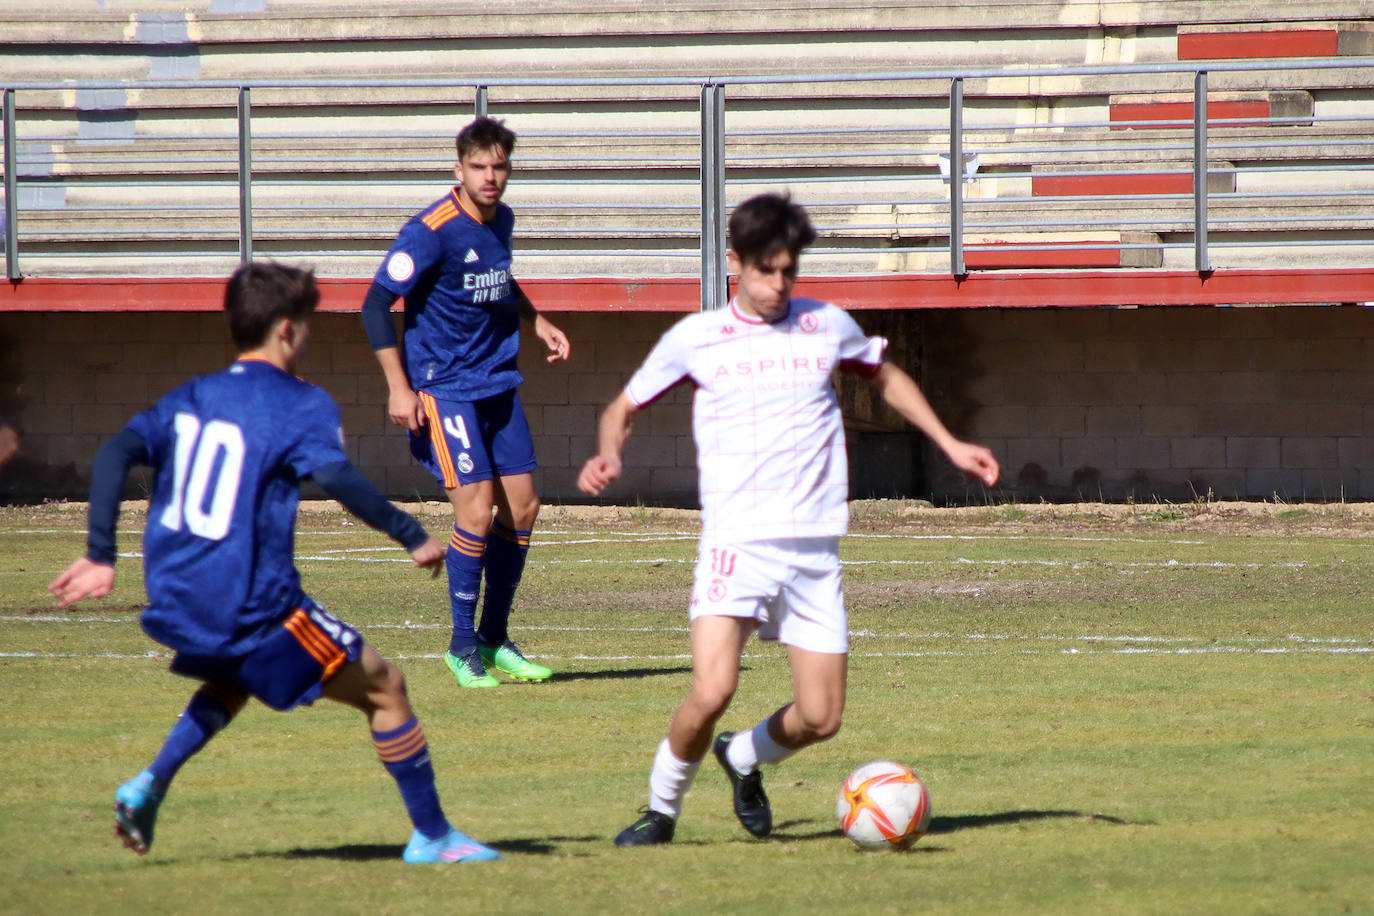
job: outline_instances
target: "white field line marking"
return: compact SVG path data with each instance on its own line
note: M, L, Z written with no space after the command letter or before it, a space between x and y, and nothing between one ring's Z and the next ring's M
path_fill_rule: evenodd
M878 632L868 629L852 629L850 638L868 640L1010 642L1014 641L1076 643L1203 644L1209 650L1217 640L1213 637L1198 636L1057 634L971 633L930 632L924 633L894 632ZM1230 643L1253 644L1293 643L1318 647L1349 648L1355 651L1374 651L1374 643L1359 638L1345 637L1312 637L1290 634L1285 636L1263 637L1228 637L1225 641ZM686 626L580 626L518 625L511 628L522 632L593 633L624 633L673 634L690 632ZM69 617L61 615L0 615L0 622L19 623L58 623L79 624L92 623L127 624L136 622L137 617ZM418 623L407 620L403 622L384 622L359 625L359 630L451 630L450 623ZM1243 646L1237 651L1252 651Z
M976 558L956 557L936 560L841 560L841 566L909 566L980 565L987 566L1065 568L1073 570L1088 568L1117 568L1126 574L1136 569L1302 569L1345 564L1343 559L1330 564L1317 564L1301 561L1270 563L1240 563L1219 561L1183 562L1172 559L1161 561L1118 561L1102 559L1076 560L1026 560L999 558ZM537 561L544 565L632 565L695 564L695 557L677 558L658 557L641 559L607 558L587 558L572 560L541 558ZM343 562L409 564L411 560L406 556L387 557L366 557L340 554L353 554L353 550L297 555L296 562ZM120 558L141 559L143 555L138 550L117 553ZM400 548L362 548L361 552L389 551L400 553Z
M1177 637L1146 635L1090 635L1068 636L1058 634L910 633L880 633L864 629L851 631L851 637L859 640L954 641L989 643L1020 641L1046 643L1078 643L1064 648L1015 648L1009 654L1122 655L1258 654L1265 655L1300 654L1374 654L1374 646L1352 637L1306 637L1294 634L1283 637L1243 637L1227 641L1241 645L1218 644L1210 637ZM912 651L851 651L852 658L973 657L1001 654L998 650L930 650ZM570 627L534 625L512 628L528 632L686 633L687 627ZM141 654L119 654L0 652L0 657L25 658L167 658L170 653L152 650ZM0 622L58 623L132 623L134 618L92 617L44 616L0 616ZM690 658L690 655L626 655L608 656L532 654L534 658L585 660L652 660ZM384 623L362 626L361 630L449 630L451 625L406 623ZM436 658L440 655L400 655L396 658ZM1110 644L1130 644L1115 648Z
M949 542L970 541L1048 542L1204 546L1209 544L1207 540L1098 536L1064 536L1029 534L896 534L850 533L843 536L848 540L941 541ZM532 547L548 548L603 543L613 544L694 541L699 538L699 531L646 531L606 532L571 529L546 528L535 532ZM296 538L356 536L369 530L359 523L349 523L345 529L298 529ZM402 549L388 542L373 548L351 548L298 556L297 560L331 561L325 554L346 553L397 552ZM0 529L0 536L45 534L81 536L84 530L74 529ZM1022 565L1069 566L1097 563L1111 566L1111 561L1099 560L1065 561L1003 560L1003 565ZM409 558L358 558L358 562L409 563ZM1330 545L1338 542L1329 539L1296 538L1289 541L1294 544L1317 542ZM624 561L608 559L588 559L569 562L584 563L654 562L658 561ZM1254 568L1273 564L1217 564L1216 568ZM914 560L888 562L912 565L933 565L942 561ZM1172 560L1165 564L1197 568L1208 564L1184 563ZM142 535L144 529L124 528L123 534ZM998 561L960 559L956 562L977 563L993 563ZM138 551L118 554L123 557L140 558ZM540 562L551 563L568 562L544 558ZM1360 543L1343 546L1364 549ZM852 564L883 561L845 561ZM1161 564L1136 564L1146 566Z
M1311 654L1364 655L1374 654L1374 646L1344 647L1264 647L1208 646L1195 648L1159 648L1043 649L1027 648L998 652L942 650L891 652L851 652L849 657L869 659L938 657L973 658L1004 654L1031 656L1068 655L1075 656L1106 655L1199 655L1216 654L1285 655ZM66 659L77 658L165 660L171 657L171 653L153 650L145 653L15 652L0 652L0 658L27 659ZM603 655L573 654L568 655L526 653L533 659L584 661L689 661L691 654ZM390 655L395 660L437 660L443 656L436 653ZM741 657L746 660L772 657L761 653L746 653Z
M848 533L844 537L854 539L912 541L1017 541L1152 544L1204 546L1207 541L1186 539L1150 539L1138 537L971 534L898 534ZM672 541L695 540L700 537L700 531L646 531L612 532L545 529L537 530L532 540L534 546L563 546L596 543L623 543L635 541ZM84 529L0 529L0 535L47 535L68 534L76 536L84 534ZM321 530L297 529L297 537L327 537L359 534L370 530L360 524L352 530ZM128 535L143 535L143 529L125 528L121 532ZM377 549L400 549L383 547Z

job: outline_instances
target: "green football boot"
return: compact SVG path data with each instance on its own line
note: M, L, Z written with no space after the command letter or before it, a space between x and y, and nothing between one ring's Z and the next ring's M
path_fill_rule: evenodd
M491 688L499 686L500 682L487 671L476 650L469 650L459 657L448 651L444 656L445 663L462 688Z
M529 661L512 642L508 640L498 647L490 647L479 644L478 653L481 661L486 668L498 670L517 680L535 682L546 680L552 675L551 669Z

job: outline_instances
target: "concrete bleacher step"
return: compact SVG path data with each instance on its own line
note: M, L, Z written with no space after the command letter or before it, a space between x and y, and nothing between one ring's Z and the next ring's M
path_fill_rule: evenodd
M759 32L760 22L727 0L694 0L688 4L654 0L543 0L537 5L493 4L476 0L374 4L333 0L266 0L259 4L215 4L150 3L145 0L103 0L97 9L76 0L7 0L10 41L32 43L218 44L272 42L286 38L309 41L466 39L475 34L491 39L526 37L566 40L586 36ZM1266 22L1298 18L1339 19L1348 15L1349 5L1315 1L1298 10L1283 0L1032 0L964 2L957 0L922 0L876 7L866 0L772 0L767 9L769 31L814 31L848 29L927 31L1124 28L1192 23Z
M1095 198L1142 195L1192 195L1194 176L1185 163L1174 163L1175 168L1145 169L1133 163L1127 168L1104 166L1080 167L1071 175L1058 166L1036 166L1032 170L1030 195L1037 197L1090 197ZM1208 193L1223 194L1234 193L1236 185L1232 162L1214 162L1209 164Z
M1310 91L1275 91L1244 93L1207 93L1207 119L1209 127L1225 129L1274 125L1285 127L1310 126L1314 111L1314 100ZM1191 93L1134 93L1109 96L1109 118L1114 129L1157 128L1162 121L1191 128L1194 117L1194 100Z
M287 78L443 78L443 86L254 88L253 217L260 253L314 249L323 269L371 274L381 250L408 216L441 194L452 173L452 132L472 115L474 81L532 77L741 75L1175 61L1188 36L1227 36L1231 46L1256 30L1294 35L1335 30L1337 55L1361 54L1369 23L1350 22L1350 5L1242 0L915 2L878 8L859 0L781 0L769 6L767 30L722 0L691 3L553 0L527 8L470 1L373 5L335 0L264 1L262 10L166 3L11 0L0 13L0 50L8 79ZM984 267L1088 266L1172 243L1191 229L1191 74L1054 74L965 79L965 149L979 153L981 171L965 191L972 261ZM93 231L113 254L173 272L201 262L184 248L201 244L215 265L238 241L236 90L229 88L20 90L20 226L26 273L46 269ZM518 209L517 245L531 271L695 276L698 85L573 86L491 86L488 108L522 133L509 200ZM948 148L948 79L727 85L727 200L785 187L811 208L826 245L891 252L826 252L821 262L854 271L939 263L949 190L935 167ZM1374 67L1211 73L1211 214L1230 230L1272 235L1265 212L1315 230L1356 231L1368 181ZM1038 227L1028 241L1013 227L977 228L978 220ZM1087 243L1079 252L1035 251L1036 243ZM1269 193L1262 206L1238 206L1233 197ZM1278 195L1303 193L1311 206ZM1332 116L1367 120L1322 124ZM615 258L612 249L648 252Z
M1374 53L1374 24L1367 20L1301 21L1267 21L1248 15L1243 22L1205 25L1179 25L1177 31L1177 56L1179 60L1206 60L1362 56Z
M1027 269L1098 269L1128 267L1159 268L1163 259L1159 234L1150 232L1034 232L1012 233L991 236L965 235L964 261L968 270Z

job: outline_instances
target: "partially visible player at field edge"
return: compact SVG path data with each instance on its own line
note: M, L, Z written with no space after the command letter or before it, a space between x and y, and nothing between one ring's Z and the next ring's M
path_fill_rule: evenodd
M513 213L501 202L510 174L515 135L499 121L482 116L463 128L456 137L458 186L407 222L390 248L362 305L366 332L387 381L389 418L408 430L412 454L439 480L453 508L454 524L446 559L453 626L445 663L463 688L497 687L490 668L522 681L542 681L551 675L549 668L529 661L509 638L508 623L514 594L521 579L539 506L532 475L536 462L532 439L516 387L523 381L517 366L520 319L527 320L548 349L548 362L567 359L571 348L565 334L535 310L510 273ZM404 346L399 345L389 309L402 295L405 299ZM485 590L480 627L475 624L476 605L485 575Z
M363 711L382 763L396 781L415 828L402 856L409 863L497 860L501 855L452 827L442 812L425 735L409 704L402 672L363 641L359 633L304 594L293 561L294 525L301 481L310 478L362 520L402 543L416 565L438 574L444 549L414 518L391 505L345 458L337 406L327 393L293 375L319 295L312 272L256 262L238 269L226 285L225 308L239 357L229 368L185 383L139 415L98 451L92 476L87 554L73 562L49 587L64 607L83 598L107 596L115 582L115 527L126 476L133 465L150 465L156 473L144 539L144 573L149 602L140 619L147 634L176 651L170 670L202 682L150 766L115 792L115 829L126 847L145 855L152 843L158 809L177 771L238 713L250 696L283 711L325 696Z
M583 465L578 487L596 496L620 476L624 449L637 413L684 379L694 384L693 431L698 455L702 529L691 601L692 684L655 756L649 778L649 805L643 816L614 838L619 847L671 842L684 798L709 747L732 784L735 815L754 837L771 833L772 815L759 768L833 736L840 727L846 689L848 635L838 555L839 538L847 529L847 468L843 425L831 375L839 370L870 378L885 402L938 444L955 466L991 485L998 479L998 463L986 448L958 440L944 427L911 377L884 359L885 338L865 336L847 313L831 304L791 296L801 251L816 238L805 211L785 197L768 193L740 203L730 218L729 266L738 277L737 295L726 308L687 316L665 333L600 419L598 452ZM792 699L746 732L711 735L737 689L742 648L755 632L786 645L793 685Z
M17 428L4 416L0 416L0 467L2 467L18 452L20 444L20 436Z

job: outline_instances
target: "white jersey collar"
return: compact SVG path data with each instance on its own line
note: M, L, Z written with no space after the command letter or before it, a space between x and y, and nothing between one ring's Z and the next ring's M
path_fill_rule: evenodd
M787 320L791 313L791 300L789 299L787 310L775 320L769 321L758 316L748 315L741 311L737 304L737 297L732 297L729 303L729 307L734 316L740 321L744 323L758 326L779 324Z

